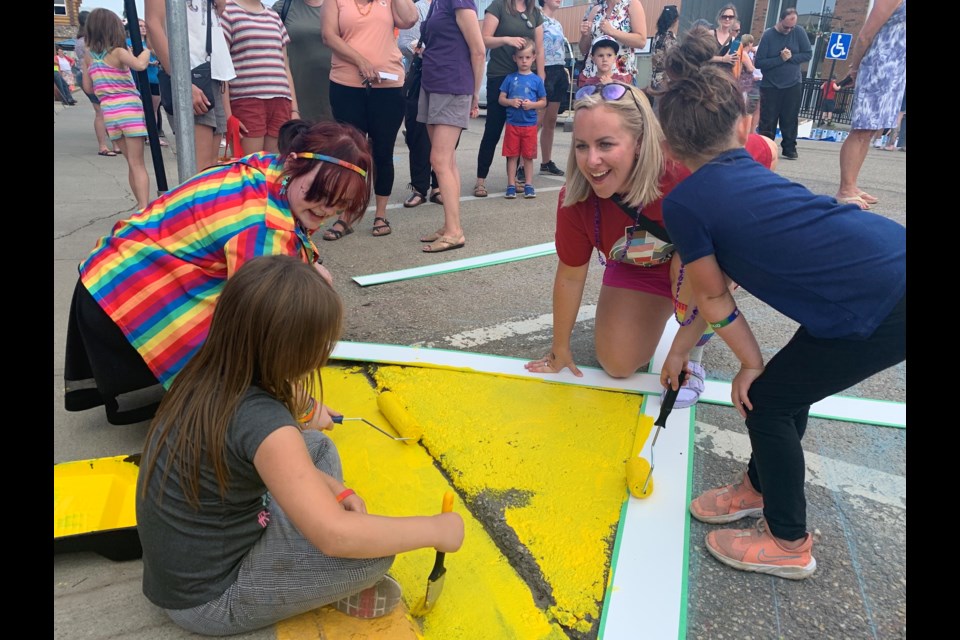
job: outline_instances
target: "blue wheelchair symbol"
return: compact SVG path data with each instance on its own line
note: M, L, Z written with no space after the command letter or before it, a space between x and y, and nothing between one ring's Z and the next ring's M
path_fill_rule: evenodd
M850 51L852 40L852 34L846 33L834 32L831 35L826 48L825 59L842 60L846 60Z

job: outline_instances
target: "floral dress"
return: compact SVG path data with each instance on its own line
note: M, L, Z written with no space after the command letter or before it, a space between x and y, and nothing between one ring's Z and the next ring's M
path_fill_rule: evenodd
M650 86L655 89L660 89L662 85L665 74L665 58L670 49L678 43L675 35L671 31L667 31L656 36L654 43L653 55L651 60L652 64L652 73Z
M906 0L903 1L881 28L861 61L856 81L851 124L851 129L876 130L895 126L905 92L906 78Z
M616 4L611 9L607 0L602 0L600 9L594 18L592 27L591 42L603 34L599 27L603 20L608 19L614 28L627 33L631 33L631 24L628 10L632 0L616 0ZM616 64L616 69L613 74L614 79L629 84L635 84L635 79L637 75L636 56L633 48L624 46L621 44ZM591 79L596 77L597 71L591 57L588 54L584 68L579 77L580 86L592 83ZM593 6L589 6L584 16L584 20L588 18Z

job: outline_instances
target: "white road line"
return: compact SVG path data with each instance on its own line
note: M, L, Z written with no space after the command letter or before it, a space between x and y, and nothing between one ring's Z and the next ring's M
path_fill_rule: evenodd
M846 493L901 509L906 509L906 477L876 470L821 456L808 451L804 454L807 471L807 483ZM697 433L696 446L701 449L709 450L718 455L725 455L746 463L750 454L751 446L747 435L733 432L696 420Z
M451 346L460 348L475 347L491 342L516 336L525 335L551 329L553 325L553 318L552 313L543 315L530 319L503 323L489 327L480 328L464 332L443 338L443 342ZM580 308L577 317L577 322L594 319L597 305L585 305ZM422 344L412 346L428 346Z

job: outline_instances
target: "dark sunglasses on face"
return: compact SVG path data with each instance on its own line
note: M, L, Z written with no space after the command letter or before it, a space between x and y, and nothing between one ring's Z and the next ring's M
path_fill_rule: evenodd
M618 83L608 83L604 84L587 85L578 90L575 95L575 100L580 100L594 94L598 93L604 101L616 101L622 98L626 93L630 93L631 97L637 107L638 111L642 111L637 101L635 96L626 84Z
M726 20L727 19L734 19L735 17L734 15L730 14L726 15L722 15L721 18L722 19Z

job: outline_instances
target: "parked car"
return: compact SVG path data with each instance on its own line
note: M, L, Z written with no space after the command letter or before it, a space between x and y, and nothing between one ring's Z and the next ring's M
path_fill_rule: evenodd
M571 80L571 87L575 86L574 68L577 61L572 47L569 41L565 37L564 41L567 54L565 61L565 65L570 72ZM481 82L479 98L479 106L482 110L487 108L487 93L486 88L487 84L486 67L485 63L483 77ZM560 113L572 107L573 100L571 93L569 105L561 104ZM490 52L488 49L486 56L487 63L489 62Z

